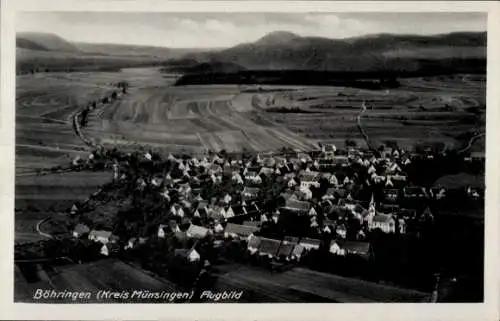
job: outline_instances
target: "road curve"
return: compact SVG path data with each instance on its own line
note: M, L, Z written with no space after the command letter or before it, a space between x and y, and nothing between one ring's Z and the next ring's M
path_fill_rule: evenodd
M37 223L35 228L39 235L40 234L42 236L53 239L54 237L53 235L46 233L40 230L40 225L48 220L47 219L47 218L41 220Z
M472 137L469 141L468 145L465 147L459 150L458 153L464 153L468 151L472 146L475 140L477 140L477 139L485 136L485 133L481 133Z

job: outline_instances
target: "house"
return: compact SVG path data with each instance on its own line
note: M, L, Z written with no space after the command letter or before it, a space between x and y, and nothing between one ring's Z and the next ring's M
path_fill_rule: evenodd
M73 206L71 208L70 213L73 215L77 213L78 209L79 208L75 205L77 204L73 204Z
M280 258L288 260L291 258L293 252L294 246L295 248L294 244L282 242L280 245L277 256Z
M298 245L295 245L291 254L290 258L293 259L300 260L303 254L306 249L300 244L296 244Z
M224 227L219 223L217 223L214 227L214 229L213 229L215 233L222 233L224 231Z
M174 250L174 254L175 256L187 259L190 262L198 262L200 259L201 258L199 253L193 248L189 249L176 249Z
M299 245L300 245L306 249L304 250L308 250L309 251L315 249L319 249L321 242L320 240L316 239L307 238L303 238L300 242Z
M202 201L199 201L195 211L194 214L195 217L203 217L207 216L208 212L208 202L204 200L200 200Z
M349 166L349 159L347 156L341 155L336 155L332 157L331 158L332 163L334 166L338 166L345 167Z
M232 207L228 206L226 206L226 209L225 207L223 215L225 219L228 219L235 216L235 214Z
M260 222L256 221L245 221L244 220L243 225L248 226L254 227L256 228L260 228L261 224Z
M251 235L248 240L247 248L250 253L253 254L257 253L261 242L262 238L257 236Z
M311 204L308 202L291 199L287 199L285 204L284 209L301 214L308 214L311 208Z
M385 214L377 213L372 219L370 225L369 223L369 228L370 230L379 229L383 231L385 233L393 233L395 232L396 224L394 218L389 214Z
M368 242L350 241L346 241L342 243L341 242L340 246L342 250L344 250L345 254L348 255L352 255L360 257L366 259L372 259L374 254L373 249L370 243Z
M395 189L385 189L384 192L384 196L386 200L393 202L398 200L399 194L399 190Z
M166 234L171 233L179 232L180 230L179 226L178 225L176 221L171 220L168 225L160 224L158 228L157 234L158 238L165 238Z
M285 243L296 245L299 243L299 238L297 237L289 236L285 236L283 240L284 244Z
M88 226L84 224L77 224L74 229L73 232L73 237L78 238L88 233L89 233L90 230Z
M147 240L147 238L143 237L133 237L131 238L130 238L126 245L124 247L125 250L132 249L139 245L145 244Z
M231 202L232 198L229 194L226 193L223 198L223 202L226 204L229 204Z
M297 185L297 182L293 179L295 178L290 178L290 179L287 183L288 187L291 188Z
M259 243L258 251L260 255L266 255L270 258L277 257L280 246L280 241L278 240L267 238L261 238L260 245Z
M244 189L243 188L242 195L246 200L253 199L257 198L259 193L260 189L256 187L249 187L247 185Z
M103 230L92 230L89 232L88 239L90 240L104 244L112 243L116 243L119 239L118 237L112 234L112 232Z
M305 187L300 187L299 192L299 194L302 200L311 200L313 195L312 191L309 188Z
M317 187L321 186L320 185L319 181L318 183L319 177L319 173L317 172L312 171L306 172L308 171L305 171L301 173L299 177L300 181L300 187L303 188L308 189L312 186Z
M329 252L332 254L337 255L345 255L345 251L336 243L338 242L332 241L329 248Z
M234 237L248 238L260 229L256 226L243 225L228 223L224 231L224 235L227 239L227 237L231 237L236 238Z
M215 206L208 209L208 217L209 217L215 221L219 221L225 219L226 217L226 211L224 207L220 206Z
M347 235L347 229L345 225L343 224L339 224L338 226L337 224L335 231L338 237L342 239L346 239Z
M248 171L243 175L245 176L245 180L250 182L254 184L260 184L262 183L262 179L258 174L257 172L253 171Z
M262 167L259 172L259 175L268 177L273 175L275 171L273 168L266 167Z
M335 193L337 189L335 188L328 188L325 194L322 198L324 200L334 200L335 198Z
M118 245L113 243L106 243L108 244L103 244L100 250L100 254L106 256L107 256L118 253L120 249Z
M422 187L407 187L403 188L403 194L405 198L421 198L426 196L426 193Z
M202 238L206 237L208 233L208 229L204 227L191 224L186 232L187 236L190 238L202 239Z
M244 183L243 179L239 173L234 173L231 178L233 182L235 182L240 185L244 184Z

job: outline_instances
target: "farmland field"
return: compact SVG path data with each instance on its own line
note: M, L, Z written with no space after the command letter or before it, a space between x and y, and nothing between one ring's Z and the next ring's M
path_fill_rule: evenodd
M111 181L111 173L107 172L76 172L72 173L51 174L40 176L22 176L16 178L15 197L15 209L21 211L28 209L40 211L45 211L49 209L63 211L71 207L74 202L86 200L90 195L98 190L99 186Z
M401 146L410 147L418 143L442 142L451 147L459 147L462 142L457 139L457 135L473 130L484 132L485 120L485 77L462 75L400 79L401 88L382 91L366 90L337 87L307 87L295 91L259 94L255 102L264 110L268 110L267 115L284 126L311 139L342 145L346 138L354 140L360 145L364 145L363 137L357 129L357 118L364 100L367 109L362 118L361 123L370 138L380 143L390 140L395 141ZM294 108L300 112L273 112L278 108ZM483 144L484 150L484 141L478 140L476 144Z
M154 69L150 71L149 81L131 82L129 93L114 104L101 108L91 115L85 134L99 140L102 145L120 145L125 148L135 144L151 146L160 150L170 151L202 152L207 149L215 150L240 151L244 148L248 150L270 150L286 146L307 150L315 147L314 142L294 133L280 125L262 117L262 113L252 106L252 94L242 93L238 86L194 86L176 87L170 86L176 77L166 77ZM123 74L129 74L132 78L136 77L133 73L142 71L136 69L124 71Z
M141 79L132 83L129 93L120 100L97 110L91 116L86 134L98 140L104 145L118 145L124 148L133 148L137 145L147 145L161 151L198 153L208 149L234 151L246 150L261 151L271 150L286 146L305 150L314 148L317 142L329 142L342 146L347 138L353 140L361 146L366 144L359 130L357 120L362 102L366 103L367 109L360 122L372 141L381 144L392 140L404 147L412 147L416 144L430 144L441 141L451 148L458 148L465 143L458 135L472 131L484 132L485 78L480 76L460 75L401 79L401 87L388 91L366 90L341 87L285 86L259 86L261 90L248 90L242 86L228 85L205 85L171 86L175 76L159 74L156 69L128 69L122 73L128 79ZM482 150L485 141L477 140L471 149ZM290 112L279 112L291 108Z
M66 164L77 155L81 155L85 152L86 147L73 131L71 117L81 107L110 94L115 83L121 79L121 74L117 72L80 72L76 73L42 73L31 75L16 76L16 174L27 174L32 173L36 170Z
M33 282L27 282L25 278L20 271L16 273L15 294L17 302L33 302L33 296L34 292L37 288L50 290L88 292L92 292L92 297L88 300L79 300L78 303L101 303L105 302L112 303L129 303L133 300L121 300L119 299L97 300L96 295L99 290L106 290L120 292L124 290L133 290L164 291L175 291L175 286L166 281L155 278L146 272L140 269L114 259L105 259L91 263L67 266L55 266L47 265L42 268L50 281L40 280ZM64 300L60 299L44 300L43 303L72 303L71 297Z
M305 302L333 302L356 303L381 302L420 302L426 298L427 294L416 291L400 289L333 275L314 271L304 268L294 268L285 272L272 274L268 271L249 267L236 265L227 273L218 277L217 288L221 290L229 290L233 288L238 288L244 291L242 302Z

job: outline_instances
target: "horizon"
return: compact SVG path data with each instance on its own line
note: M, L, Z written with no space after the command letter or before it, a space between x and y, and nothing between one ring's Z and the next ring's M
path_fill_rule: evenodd
M24 12L19 14L16 20L16 33L30 32L52 34L74 43L146 46L177 49L212 49L232 47L239 44L257 41L270 33L283 31L293 33L301 37L320 37L332 39L344 39L384 34L432 36L460 32L487 32L487 15L482 13L310 13L136 13L99 12Z
M229 47L193 47L189 48L173 47L169 47L157 45L128 44L126 43L102 42L94 42L76 41L72 41L63 37L56 33L52 33L33 31L17 31L16 36L20 34L25 34L29 33L34 34L43 34L56 36L71 43L75 43L95 45L135 46L142 47L162 48L169 49L201 50L216 49L224 49ZM359 36L355 36L343 38L336 38L320 37L322 38L334 40L344 40L360 38L365 37L373 37L385 35L394 36L405 36L409 37L414 36L425 36L432 37L444 35L448 35L460 33L485 33L488 31L455 31L443 33L439 33L422 35L417 33L412 34L410 33L405 34L389 33L376 33L372 34L370 33ZM254 41L258 41L263 38L271 34L281 32L292 33L297 36L302 38L313 37L311 36L305 36L285 30L274 30L263 35Z

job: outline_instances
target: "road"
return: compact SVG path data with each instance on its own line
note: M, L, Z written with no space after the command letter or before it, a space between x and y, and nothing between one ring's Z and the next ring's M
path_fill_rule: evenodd
M36 224L35 230L42 236L52 239L54 238L54 236L50 234L44 232L40 230L40 225L48 220L48 218L45 218L41 220Z
M468 151L472 146L474 142L478 139L482 137L485 137L485 133L481 133L472 137L469 141L468 145L462 149L459 150L458 153L464 153Z

